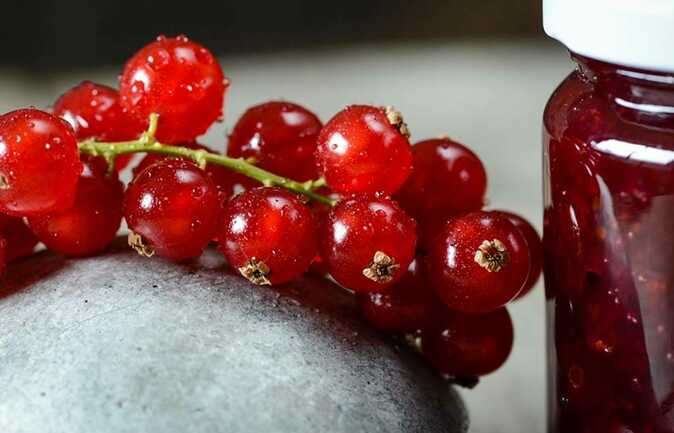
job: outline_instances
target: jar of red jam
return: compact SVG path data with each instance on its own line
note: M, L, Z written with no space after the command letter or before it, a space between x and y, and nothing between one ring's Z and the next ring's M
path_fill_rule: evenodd
M544 17L546 32L566 45L577 66L553 93L544 113L545 278L548 314L549 374L549 432L554 433L674 433L674 0L544 0Z

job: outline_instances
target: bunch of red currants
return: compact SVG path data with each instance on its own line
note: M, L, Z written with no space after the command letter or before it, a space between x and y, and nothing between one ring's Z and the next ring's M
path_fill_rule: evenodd
M504 305L531 290L541 273L541 244L534 227L514 213L482 210L488 180L480 159L466 147L445 137L410 144L408 127L395 109L361 105L348 106L324 125L316 115L300 105L287 102L267 102L247 110L232 130L225 155L213 152L194 140L222 116L224 96L229 84L214 56L205 48L183 37L160 37L130 58L120 78L119 90L85 81L58 98L51 114L30 107L0 116L0 264L30 254L39 240L52 250L72 257L100 253L112 242L124 217L129 228L129 244L142 255L180 261L198 257L211 241L217 242L229 265L254 284L275 285L291 281L310 271L327 275L359 297L364 316L383 331L420 336L421 350L440 371L457 378L481 376L498 368L510 354L513 337L512 323ZM135 168L133 181L125 188L118 176L134 152L147 154Z

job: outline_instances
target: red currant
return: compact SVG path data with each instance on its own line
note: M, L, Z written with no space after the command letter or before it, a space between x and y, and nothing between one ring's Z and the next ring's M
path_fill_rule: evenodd
M136 115L139 120L146 121L151 113L156 113L160 115L156 136L159 141L170 144L174 144L192 140L203 133L221 116L225 90L229 83L213 55L205 48L181 36L174 38L167 38L160 36L156 41L149 44L136 53L127 63L120 80L121 105Z
M507 218L496 213L478 211L449 221L433 243L429 258L429 269L436 292L450 309L466 313L482 313L494 310L504 305L518 295L528 277L530 266L529 250L524 236Z
M229 138L227 154L233 157L255 158L259 167L279 175L301 181L318 178L315 160L315 154L317 138L322 126L320 119L313 113L301 106L293 103L272 101L248 109L239 120L235 126Z
M414 257L416 238L415 229L417 224L392 199L382 196L361 194L342 200L331 210L323 227L321 235L320 254L324 261L331 276L343 286L358 292L380 291L396 282L403 276Z
M59 253L71 256L84 256L94 254L102 251L112 242L119 228L122 217L122 202L124 194L123 186L116 173L108 173L107 161L97 157L87 157L83 159L84 165L77 187L77 191L75 201L72 207L66 210L27 218L29 225L37 237L50 249Z
M178 159L166 159L152 165L140 173L129 186L124 199L124 215L130 230L129 243L142 255L150 256L154 254L173 260L182 260L199 256L212 238L217 227L217 220L220 210L219 198L216 186L206 173L193 163Z
M531 290L537 282L542 272L543 248L541 239L536 230L526 219L516 214L505 211L492 211L505 217L520 230L526 240L528 246L531 259L531 268L527 279L520 293L518 294L517 299L521 298L531 291Z
M317 226L311 211L296 194L279 188L260 187L246 191L234 197L226 206L219 238L220 248L230 265L238 270L246 278L253 283L264 285L284 283L295 279L307 271L316 254L317 244Z
M348 107L334 116L325 126L319 135L316 156L320 174L324 176L330 188L337 193L371 193L382 192L388 194L394 194L405 181L412 169L412 151L407 137L408 131L399 114L393 110L361 105L355 105Z
M260 183L250 178L232 171L222 166L214 164L208 164L205 169L206 174L208 175L217 187L219 195L223 204L234 194L260 185ZM173 157L162 154L150 153L145 156L133 170L134 177L138 176L143 170L157 162L167 159L175 159ZM192 141L182 145L192 149L199 149L209 151L212 150L196 142Z
M133 140L140 136L144 129L143 124L121 107L117 90L107 86L85 81L66 92L57 100L53 108L53 114L64 119L70 123L78 140L93 138L103 141L112 142ZM122 155L115 160L116 169L121 170L129 163L132 155Z
M18 259L32 254L36 246L39 241L25 222L23 218L15 218L0 214L0 236L6 240L6 261L11 262Z
M82 167L79 157L76 139L69 124L61 119L36 109L22 109L0 116L0 212L15 216L25 216L58 211L69 208L74 202L76 186Z
M364 316L379 329L387 332L406 333L414 332L422 328L426 325L437 302L427 277L422 261L415 259L410 265L407 272L400 281L383 291L363 294L360 298L360 306Z
M492 312L482 315L468 315L452 312L447 312L431 327L425 330L422 335L422 349L424 354L440 372L458 378L463 378L486 375L494 371L503 365L510 354L513 344L513 325L508 311L503 307Z
M419 220L441 217L445 219L482 208L487 184L486 171L481 161L472 151L460 144L449 139L443 138L421 141L413 147L414 170L396 196L402 208Z

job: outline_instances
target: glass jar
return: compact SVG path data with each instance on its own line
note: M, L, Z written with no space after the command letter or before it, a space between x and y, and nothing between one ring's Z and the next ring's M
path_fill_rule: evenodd
M544 219L545 275L548 316L549 402L549 432L554 433L674 433L674 0L544 0L544 21L546 32L566 45L578 67L560 85L549 100L544 116Z
M544 231L546 286L548 303L551 433L674 432L674 75L618 66L574 55L579 68L567 77L550 99L544 115L545 213Z

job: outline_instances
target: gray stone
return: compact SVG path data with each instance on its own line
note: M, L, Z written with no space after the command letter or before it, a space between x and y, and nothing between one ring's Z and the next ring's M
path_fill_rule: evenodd
M376 332L359 318L351 296L323 279L308 277L292 285L274 289L253 286L231 273L216 253L208 251L197 264L175 264L139 257L119 244L108 255L71 261L45 252L11 266L0 290L0 433L217 432L239 433L248 432L466 432L467 420L464 405L453 388L441 381L417 355Z

